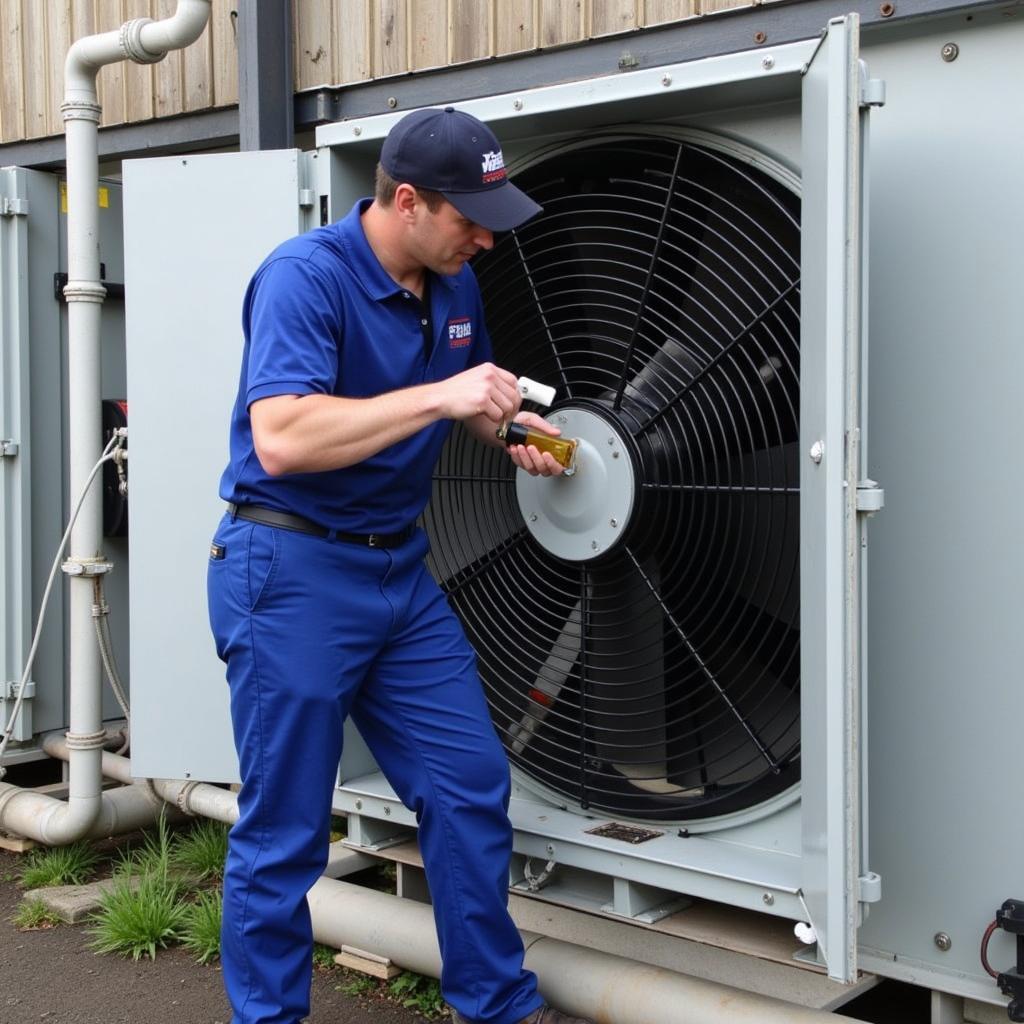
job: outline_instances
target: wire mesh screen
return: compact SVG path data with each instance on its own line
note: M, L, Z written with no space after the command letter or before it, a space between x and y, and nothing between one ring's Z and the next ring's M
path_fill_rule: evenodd
M456 427L439 461L425 523L432 540L431 567L474 643L494 722L513 764L568 802L619 817L687 821L748 808L792 785L799 772L799 494L796 450L799 412L799 197L756 166L700 144L661 138L616 136L554 153L516 176L517 184L545 207L543 214L501 240L476 262L498 365L558 387L558 405L588 408L606 419L627 442L636 486L632 513L617 545L591 561L565 560L535 541L518 508L514 469L503 452L480 445Z

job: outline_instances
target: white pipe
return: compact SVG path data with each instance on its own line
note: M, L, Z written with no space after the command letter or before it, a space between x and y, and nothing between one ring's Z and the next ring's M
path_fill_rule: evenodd
M106 293L100 281L98 189L98 126L101 110L97 99L96 78L100 67L127 59L140 63L158 62L170 50L186 47L201 35L210 16L210 0L180 0L172 17L162 20L138 19L124 23L119 30L77 40L68 51L65 67L65 102L61 105L65 123L67 186L68 282L64 290L68 306L69 452L70 493L81 492L101 452L101 424L100 340L101 306ZM116 823L116 810L136 797L102 797L101 757L103 744L101 659L92 624L92 578L102 571L102 492L96 487L86 495L72 530L70 555L66 570L71 578L69 642L70 684L68 745L69 751L69 797L66 803L0 784L0 825L50 845L62 845Z
M525 966L537 975L540 989L546 999L562 1011L594 1020L598 1024L809 1024L834 1024L852 1019L804 1007L562 941L523 931L522 936L526 950ZM346 882L321 877L307 895L316 940L336 948L346 945L389 958L397 965L420 974L439 978L441 962L432 910L429 906Z

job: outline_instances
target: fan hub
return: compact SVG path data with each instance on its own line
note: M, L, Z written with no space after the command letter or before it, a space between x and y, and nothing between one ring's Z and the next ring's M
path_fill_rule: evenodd
M581 562L601 556L615 546L624 534L634 507L635 472L622 428L586 408L562 407L544 417L560 429L563 437L579 439L575 474L549 477L533 476L521 470L516 475L516 490L519 507L531 535L547 551L568 561Z

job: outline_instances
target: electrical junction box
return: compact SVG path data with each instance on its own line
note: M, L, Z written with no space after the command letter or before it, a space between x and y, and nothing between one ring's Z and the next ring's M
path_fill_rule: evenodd
M1022 698L1007 682L1018 662L1014 476L996 472L993 439L1017 436L1019 403L1006 392L1022 359L1012 303L996 298L1019 271L1019 217L996 198L1014 191L1007 170L1023 144L1003 131L1021 86L1019 26L995 8L978 8L969 21L946 14L860 35L856 16L830 20L820 38L583 81L453 101L495 127L512 177L546 207L543 216L499 241L476 265L498 361L560 389L551 417L565 416L595 451L593 468L627 460L633 501L609 511L588 557L567 496L524 492L504 462L454 432L439 464L430 510L431 566L477 647L485 691L513 766L514 892L671 932L686 916L684 898L812 928L800 966L847 992L864 969L984 1002L1001 1002L974 953L992 912L1014 888L1021 826L1003 821L999 794L1015 772L1012 750L988 742ZM376 153L397 112L321 127L316 150L137 160L125 165L129 401L132 409L132 674L135 682L133 770L140 775L234 780L226 688L206 624L204 576L240 356L239 308L248 277L275 243L346 211L371 188ZM350 727L334 805L349 816L349 841L384 854L415 825ZM497 613L512 606L523 611L518 644ZM969 39L954 64L940 55L955 34ZM979 843L997 820L1014 835ZM965 190L982 166L989 186Z

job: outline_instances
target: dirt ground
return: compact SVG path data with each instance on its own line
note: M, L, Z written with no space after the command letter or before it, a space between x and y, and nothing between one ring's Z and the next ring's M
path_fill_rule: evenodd
M35 931L19 931L12 922L23 892L16 882L23 858L0 850L0 1024L162 1024L229 1024L230 1014L218 965L199 966L185 949L175 948L159 952L155 961L144 959L137 962L115 955L98 956L90 949L86 925L62 925ZM364 1000L341 993L342 971L318 969L313 974L311 1024L425 1024L423 1017L395 1003L373 997Z

